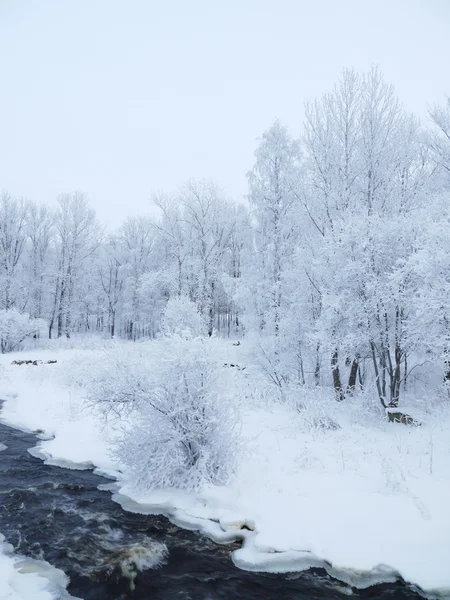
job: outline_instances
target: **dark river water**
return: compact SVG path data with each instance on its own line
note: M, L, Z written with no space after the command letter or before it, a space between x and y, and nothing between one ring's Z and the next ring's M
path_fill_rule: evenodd
M276 600L362 598L418 599L424 597L402 582L374 586L360 591L332 579L321 568L289 575L257 574L237 569L230 560L230 551L238 545L217 545L199 533L183 530L172 524L164 516L142 515L126 512L112 500L110 492L98 490L98 486L109 481L88 471L76 471L47 465L27 452L37 441L34 436L0 424L0 442L8 447L0 453L0 530L18 553L36 559L43 559L65 572L70 577L69 594L85 600L149 599L154 600Z

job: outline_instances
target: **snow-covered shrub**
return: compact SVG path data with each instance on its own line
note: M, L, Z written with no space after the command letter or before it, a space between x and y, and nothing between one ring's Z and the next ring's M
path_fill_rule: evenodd
M274 388L271 393L278 397L282 396L282 389L287 385L288 380L283 359L283 354L280 350L281 344L281 340L277 340L274 335L269 335L263 336L250 332L246 337L246 347L241 352L249 373L254 380L259 379L260 385L266 388Z
M342 417L342 410L340 405L335 400L331 389L320 387L316 387L291 385L285 389L284 394L286 403L297 411L300 416L300 427L305 431L316 433L327 431L333 431L341 428L340 420Z
M168 298L176 294L176 271L172 268L165 268L148 272L143 275L140 280L138 293L142 324L151 337L155 337L161 326L161 321ZM130 317L134 316L132 315L132 302L130 308Z
M148 342L141 344L114 341L108 348L103 348L102 352L84 353L84 356L77 355L76 362L66 380L72 386L86 388L85 397L88 404L108 420L125 420L135 413L138 407L152 383L152 374L157 354L154 348L155 342Z
M135 485L144 489L167 487L196 489L203 483L224 484L233 472L239 450L239 438L237 430L237 416L232 404L228 402L222 392L219 379L223 374L223 366L216 360L218 340L206 338L186 338L177 334L141 345L138 354L134 350L118 353L116 360L106 363L102 373L97 373L89 389L89 400L97 402L102 411L108 415L112 412L127 417L127 424L115 451L116 458L127 468Z
M21 313L15 309L9 309L7 310L0 310L0 348L2 354L16 350L20 350L24 341L28 338L35 336L36 338L45 333L47 326L46 322L42 319L37 319L32 317L27 313Z
M168 335L177 334L186 337L193 337L206 334L206 323L204 318L198 310L195 304L187 296L171 297L167 303L163 312L161 323L161 330L163 334Z
M98 350L109 345L110 338L105 338L103 334L92 332L93 333L77 332L71 333L70 338L65 336L48 338L48 329L46 329L45 334L35 340L31 343L30 338L24 344L24 349L28 350L30 345L32 345L31 349L50 350L56 352L62 350Z

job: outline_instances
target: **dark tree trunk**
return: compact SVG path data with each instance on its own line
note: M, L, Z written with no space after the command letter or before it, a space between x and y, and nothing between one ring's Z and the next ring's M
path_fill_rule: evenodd
M340 374L338 363L338 352L336 348L331 357L331 364L333 380L333 385L335 392L337 401L343 401L343 391Z
M64 318L63 311L64 313L65 293L65 282L61 280L61 285L59 301L59 305L57 319L57 337L60 338L63 332Z
M208 318L208 336L211 337L213 333L214 311L214 305L215 287L215 283L211 281L210 297L209 301Z
M351 365L348 382L347 389L347 393L352 394L353 394L356 388L357 377L359 365L359 361L358 357L355 357L352 362Z
M395 366L394 371L392 375L391 388L391 395L390 404L395 407L398 406L399 401L401 378L401 367L402 353L399 345L396 345L395 352Z
M377 390L379 398L383 408L386 408L385 396L384 396L380 379L380 375L378 365L376 354L375 344L371 340L370 344L371 350L374 369L375 373Z
M320 345L318 344L317 343L316 350L316 362L315 366L314 375L315 385L318 386L320 385L320 374L321 368L320 361L320 357L319 353L320 349Z

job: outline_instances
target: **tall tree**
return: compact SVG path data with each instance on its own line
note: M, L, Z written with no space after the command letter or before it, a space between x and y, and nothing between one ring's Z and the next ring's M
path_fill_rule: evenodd
M51 337L52 327L56 319L58 337L65 335L68 339L72 330L73 320L73 314L79 299L78 294L83 273L88 266L88 262L95 252L99 245L101 232L93 209L90 208L86 196L80 192L75 192L71 194L62 194L58 199L58 208L56 216L57 254L57 268L54 285L54 306L50 321L49 332Z
M142 334L142 315L140 293L141 277L149 271L150 259L154 243L154 228L152 220L147 217L133 217L126 220L119 232L119 241L123 248L124 258L125 283L124 288L124 318L126 322L126 334L128 339L135 340Z
M24 251L27 237L27 229L26 225L28 206L24 201L13 198L6 192L0 193L0 259L1 271L0 275L1 289L1 307L7 310L13 307L16 307L20 300L24 303L23 298L20 298L20 279L19 274L20 264L20 260ZM23 305L18 307L23 309Z
M49 295L52 273L54 269L55 213L47 206L42 204L30 203L28 211L27 228L28 239L27 258L27 270L29 297L27 304L27 309L34 318L48 317L50 309Z
M223 260L232 235L234 226L233 211L226 201L220 195L216 185L208 180L201 180L188 182L182 190L180 198L183 209L183 218L187 225L191 242L193 264L196 265L196 283L195 299L201 312L207 320L209 336L213 331L215 310L217 299L218 289L223 271Z
M106 300L107 310L108 328L111 338L115 338L117 310L119 302L122 298L123 293L125 276L124 255L123 248L116 236L111 236L102 247L99 259L98 273L99 273L102 291Z
M255 152L255 165L248 175L250 191L249 196L251 208L252 242L247 250L244 270L248 295L245 310L245 317L248 325L258 328L267 340L265 347L260 347L260 357L266 372L277 385L281 386L285 377L283 373L282 347L286 340L286 335L293 334L283 330L282 318L288 311L288 297L286 293L286 275L290 267L298 238L298 224L299 214L298 207L299 187L301 182L300 167L300 150L298 142L289 136L286 128L277 121L263 134L261 142Z

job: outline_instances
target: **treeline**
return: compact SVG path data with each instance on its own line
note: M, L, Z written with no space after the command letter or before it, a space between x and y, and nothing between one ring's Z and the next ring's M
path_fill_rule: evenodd
M0 201L1 307L7 311L12 308L46 320L49 336L70 336L72 332L88 331L134 339L157 336L161 317L168 298L183 296L196 304L210 334L254 336L255 360L274 385L332 382L340 401L372 377L382 404L396 404L411 372L425 361L438 365L445 378L450 344L450 315L447 307L450 288L449 184L450 180L450 103L433 109L426 125L404 111L391 86L385 83L377 68L363 75L347 70L333 89L306 107L302 136L296 140L277 122L264 134L255 154L255 164L249 174L249 209L226 199L211 181L192 181L174 194L152 198L161 216L130 218L113 234L103 232L84 194L76 193L60 196L57 210L14 199L5 192Z
M221 280L224 271L233 274L237 258L234 250L235 222L239 209L233 204L222 199L213 183L205 181L186 184L182 192L171 198L154 198L163 217L156 220L146 217L128 218L115 234L107 234L100 225L84 194L77 192L59 196L57 210L12 198L6 191L0 197L1 290L1 309L30 313L33 318L43 318L48 324L48 337L69 337L74 332L99 332L112 337L119 336L134 340L144 337L154 337L158 332L161 313L168 299L175 295L187 295L207 318L210 333L215 329L228 333L239 322L234 305L225 292Z

